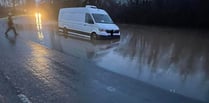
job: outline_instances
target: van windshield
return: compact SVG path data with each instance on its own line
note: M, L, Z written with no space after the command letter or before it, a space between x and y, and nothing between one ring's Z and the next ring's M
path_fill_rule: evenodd
M107 15L103 14L92 14L94 19L96 23L100 23L113 24L113 22L111 18Z

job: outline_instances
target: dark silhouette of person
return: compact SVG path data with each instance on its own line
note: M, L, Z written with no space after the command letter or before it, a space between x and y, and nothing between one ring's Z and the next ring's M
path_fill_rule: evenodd
M14 35L17 35L16 29L15 29L12 16L11 13L8 17L8 28L6 32L5 33L6 36L8 36L8 32L11 30L14 30L12 31L16 34Z

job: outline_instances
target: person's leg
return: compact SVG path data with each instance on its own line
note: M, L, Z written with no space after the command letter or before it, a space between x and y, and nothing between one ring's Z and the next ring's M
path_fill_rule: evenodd
M15 27L12 27L13 32L14 30L15 35L17 35L17 33Z
M5 33L7 36L8 34L8 33L11 29L9 26L7 30Z

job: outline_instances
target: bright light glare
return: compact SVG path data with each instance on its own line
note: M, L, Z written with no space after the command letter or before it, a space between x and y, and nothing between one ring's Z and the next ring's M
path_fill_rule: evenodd
M41 16L41 13L37 13L39 12L35 13L35 17L37 18L41 18L42 14Z
M35 13L36 24L37 28L38 32L37 30L38 34L38 38L41 40L45 39L44 38L44 36L42 30L42 19L41 21L42 16L41 13L37 12L39 13Z

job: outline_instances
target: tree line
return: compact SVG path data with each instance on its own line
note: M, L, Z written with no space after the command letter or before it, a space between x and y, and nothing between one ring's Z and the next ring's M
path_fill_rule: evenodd
M14 14L18 14L23 12L25 8L26 10L26 8L28 9L32 9L35 5L35 0L0 0L0 16L5 16L9 13L7 12L12 12Z
M77 6L84 6L88 4L92 5L96 5L99 9L100 8L107 10L108 12L114 20L115 22L122 23L140 24L153 25L162 25L177 26L181 26L202 27L209 27L209 0L127 0L126 2L122 2L121 0L83 0L65 0L65 4L59 3L55 4L54 3L53 8L57 6L59 4L58 9L62 7ZM75 1L79 2L78 5L70 5L71 3L69 2L75 2ZM57 12L55 15L59 13Z
M59 9L65 7L84 6L88 4L92 5L96 5L99 8L105 9L111 16L115 22L124 23L140 24L153 25L161 25L182 26L208 27L209 25L209 0L126 0L126 3L121 0L40 0L44 2L40 4L40 8L48 12L51 11L50 15L54 15L55 19L57 19L57 17ZM35 0L4 0L0 0L2 7L2 3L10 2L14 2L19 3L23 1L25 6L29 5L31 5L27 7L30 7L35 4Z
M209 0L127 0L126 4L121 2L122 1L116 2L112 0L87 0L85 1L89 3L100 7L107 10L116 22L125 23L143 24L156 25L162 25L183 26L187 26L204 27L208 27L209 25Z

